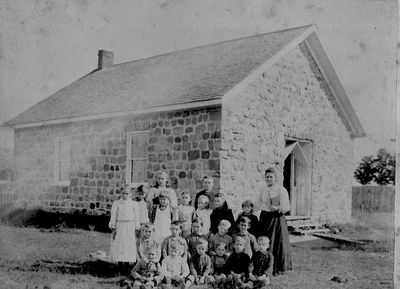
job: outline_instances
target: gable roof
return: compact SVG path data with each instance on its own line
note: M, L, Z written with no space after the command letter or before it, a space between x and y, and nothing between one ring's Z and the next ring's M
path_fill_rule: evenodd
M220 104L222 97L268 61L278 57L291 47L297 45L315 32L314 26L304 26L280 31L212 44L110 66L101 70L95 70L67 86L25 111L5 124L13 127L25 127L122 115ZM354 136L361 136L364 132L351 106L350 115L354 116L355 124L356 129L350 132Z

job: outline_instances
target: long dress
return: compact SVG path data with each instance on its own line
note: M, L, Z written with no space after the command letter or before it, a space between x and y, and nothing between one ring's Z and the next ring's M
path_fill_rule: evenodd
M178 216L178 220L182 222L182 237L186 238L190 233L191 231L191 221L194 210L195 210L193 206L187 205L179 205L178 208L177 212Z
M110 257L112 261L125 262L136 262L137 256L135 230L140 228L140 219L138 206L136 202L130 199L126 200L120 199L113 202L111 210L111 219L110 217L109 227L116 229L115 234L112 234L110 253Z
M292 269L292 263L290 250L289 235L285 218L284 213L290 211L290 205L288 193L283 186L276 184L270 187L267 187L260 191L256 204L260 207L261 211L259 225L260 235L267 235L270 239L270 250L274 257L274 261L273 274L275 274ZM279 206L283 212L273 211L272 206Z

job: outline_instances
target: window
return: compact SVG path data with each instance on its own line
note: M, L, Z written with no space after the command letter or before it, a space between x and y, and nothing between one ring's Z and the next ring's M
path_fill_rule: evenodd
M126 183L132 185L137 185L143 183L147 178L148 155L149 133L148 131L138 131L127 134L127 150L126 157L127 155L126 174Z
M69 176L71 165L71 145L69 137L57 137L55 140L55 158L54 175L55 183L61 185L69 185L70 180Z

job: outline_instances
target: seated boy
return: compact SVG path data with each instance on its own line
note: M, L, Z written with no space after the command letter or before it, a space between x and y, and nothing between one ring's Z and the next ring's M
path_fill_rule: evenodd
M157 247L157 252L156 261L159 261L161 256L161 246L155 241L153 237L154 231L154 225L150 223L144 223L142 226L140 235L137 239L136 241L137 255L138 260L142 259L147 261L146 253L150 247Z
M196 248L196 253L190 257L189 262L189 266L190 274L187 279L185 286L187 288L192 284L207 284L213 282L214 278L210 275L212 267L211 258L206 254L208 242L204 239L199 239Z
M134 267L131 272L131 277L133 280L133 286L140 286L147 289L153 288L157 286L163 278L163 271L161 266L157 260L156 262L157 252L158 248L154 246L149 248L146 254L147 260L139 260Z
M225 271L227 275L227 281L228 285L232 288L244 288L246 287L251 288L251 284L245 282L248 282L249 273L250 269L251 262L250 258L244 251L244 246L246 241L243 237L237 236L234 240L234 250L232 254L228 258L225 265Z
M228 258L228 256L226 250L227 247L225 243L221 242L215 246L215 253L211 258L213 266L214 284L215 287L224 286L225 282L226 282L225 267L226 262Z
M216 246L221 243L225 243L227 251L231 248L232 242L232 237L227 234L228 231L231 225L229 221L225 220L221 220L219 223L218 227L218 231L216 234L212 234L209 238L209 254L210 256L215 255L216 251Z
M256 237L251 234L248 231L248 230L250 226L250 219L247 217L243 216L239 219L239 223L238 227L239 231L238 233L234 235L234 239L237 236L243 237L245 241L244 246L244 252L251 258L256 246L257 242Z
M189 275L189 269L186 258L182 258L179 254L178 245L174 243L169 247L169 255L164 258L162 262L162 267L164 271L164 282L167 286L162 287L167 287L171 286L176 287L180 287L184 286L185 282L185 278Z
M176 247L180 256L184 258L185 260L187 259L187 255L188 247L186 240L182 237L180 236L181 230L181 223L178 221L173 221L170 227L171 235L169 236L163 241L161 250L162 254L162 258L164 258L169 255L171 247L172 244L176 244Z
M198 240L202 238L202 233L203 223L201 219L202 218L194 218L192 221L191 230L191 234L190 234L186 237L187 245L188 243L188 248L189 258L196 253L196 245L197 247Z
M252 269L249 275L250 279L253 283L253 288L261 288L265 286L270 284L271 278L273 271L273 261L274 263L273 255L269 252L269 248L270 242L269 238L265 236L260 236L258 239L258 251L255 252L252 258Z

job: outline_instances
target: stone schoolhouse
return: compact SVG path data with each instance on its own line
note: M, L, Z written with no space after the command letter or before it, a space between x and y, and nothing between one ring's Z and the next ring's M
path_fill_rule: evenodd
M17 116L6 124L14 129L14 152L16 161L15 194L18 202L51 210L72 212L77 210L91 214L107 214L114 199L119 197L119 188L123 182L134 185L152 180L155 172L161 170L167 171L177 192L189 191L193 194L201 188L201 180L204 175L212 175L215 179L216 188L226 194L228 203L237 211L242 201L253 198L260 187L265 185L261 174L267 166L277 167L280 180L288 190L292 207L290 214L296 216L309 216L318 221L347 221L351 213L352 158L353 138L366 135L330 61L319 41L315 26L307 26L212 44L119 64L113 64L113 52L99 50L98 68Z

